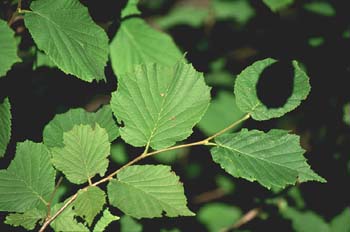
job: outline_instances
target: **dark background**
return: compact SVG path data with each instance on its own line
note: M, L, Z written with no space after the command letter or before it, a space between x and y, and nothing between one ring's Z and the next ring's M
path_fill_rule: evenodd
M173 38L182 51L187 51L187 57L197 70L205 73L209 71L209 64L223 56L226 60L225 70L235 75L256 60L272 57L282 61L277 65L265 70L258 90L261 100L270 107L282 106L291 92L291 82L293 73L290 68L290 61L295 59L303 63L310 78L312 89L308 98L299 108L280 119L258 122L251 120L245 123L245 127L261 129L266 131L272 128L288 129L300 135L302 144L307 151L306 156L312 169L328 180L327 184L312 182L303 184L299 186L307 208L323 216L328 221L350 204L348 184L350 180L349 154L350 150L350 127L343 122L343 106L350 101L349 81L350 75L350 39L342 36L343 32L350 28L350 14L346 1L331 1L336 11L336 16L327 17L306 11L302 8L303 1L297 1L287 9L274 14L260 1L250 1L257 13L244 27L231 20L217 21L209 29L204 26L196 29L186 25L178 25L167 31ZM23 38L19 48L25 57L24 62L15 65L6 77L0 79L0 100L9 95L12 106L12 137L6 156L1 160L0 167L6 169L15 154L15 143L26 139L41 142L43 128L56 114L75 107L84 107L98 96L108 95L116 89L117 80L109 64L106 68L107 83L95 83L89 84L64 74L58 70L45 67L32 71L33 58L26 54L33 43L28 32L24 30L19 33ZM233 179L237 188L234 193L217 200L240 207L245 212L256 207L262 207L269 215L269 219L256 218L241 228L253 231L291 231L291 223L280 216L276 207L264 204L264 199L271 198L285 194L288 189L280 193L274 193L265 189L255 182L251 183L241 179ZM187 157L173 164L173 168L184 184L190 207L195 213L202 205L193 203L192 199L199 194L216 188L214 178L217 173L224 174L220 167L212 162L208 150L204 147L197 147L192 149ZM107 29L111 39L116 32L120 21L119 14L126 1L90 0L81 2L88 6L93 19ZM141 220L145 231L157 231L161 228L179 228L183 231L205 231L204 227L193 217L189 218L181 217L149 220ZM147 0L141 7L144 16L151 24L154 15L165 15L177 2L169 0L163 2L158 9L147 8ZM197 178L187 178L186 173L186 166L191 163L199 164L202 171ZM1 1L0 6L0 17L6 20L16 5L10 6L9 1ZM309 45L308 38L317 36L324 37L324 43L316 48ZM197 129L187 142L204 138L203 134ZM132 158L138 154L138 150L128 147L128 152ZM13 25L14 29L22 27L24 22L20 20ZM116 231L117 222L110 225L110 231ZM3 225L2 231L16 231ZM196 45L204 41L206 45L204 49ZM216 94L221 88L213 88L212 95ZM207 4L206 1L194 1L198 4ZM143 163L154 162L151 158ZM1 222L5 214L1 213ZM72 187L72 194L76 190Z

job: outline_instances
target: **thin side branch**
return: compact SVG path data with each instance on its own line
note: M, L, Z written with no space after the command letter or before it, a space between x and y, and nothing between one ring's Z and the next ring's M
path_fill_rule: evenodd
M250 210L239 219L236 223L231 226L220 231L221 232L227 232L231 230L232 229L237 229L243 225L249 222L255 218L260 214L261 210L260 208L255 208Z
M116 175L124 169L145 158L167 151L189 147L197 146L202 145L216 145L215 143L209 142L211 140L233 128L249 118L250 117L249 113L244 116L224 129L213 135L205 139L200 141L187 144L179 145L159 150L147 153L148 148L142 153L134 159L129 162L118 169L109 175L94 183L88 186L81 189L81 190L85 190L90 186L96 186L109 181ZM47 217L44 223L38 232L44 232L46 228L50 225L50 223L58 217L70 204L74 202L78 195L78 190L51 218Z
M51 195L50 198L50 199L47 205L47 218L50 218L51 216L51 205L54 197L57 191L57 190L61 183L63 179L63 177L61 176L55 186L54 190Z

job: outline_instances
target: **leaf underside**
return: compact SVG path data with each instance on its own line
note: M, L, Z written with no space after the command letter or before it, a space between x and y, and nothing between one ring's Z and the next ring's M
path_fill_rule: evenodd
M305 72L300 69L297 62L293 60L294 73L294 77L293 90L292 94L287 101L283 107L270 109L263 104L258 97L256 88L260 75L264 70L266 68L277 61L268 57L267 59L261 60L254 63L250 66L245 69L238 75L235 83L234 92L235 93L237 106L244 112L251 114L252 118L259 121L264 120L280 117L289 112L293 110L300 104L302 100L306 99L310 89L309 79L305 73Z
M108 57L108 38L103 29L94 23L89 14L87 8L78 1L74 0L41 0L39 1L33 1L30 6L32 11L25 14L25 24L32 36L39 49L43 51L55 65L67 74L72 74L85 81L90 82L94 80L105 80L104 70Z
M55 175L55 171L51 164L49 152L45 145L28 141L18 143L15 157L6 170L0 170L0 211L17 212L24 212L29 209L46 207L46 204L54 188Z
M295 184L297 182L316 181L325 182L325 180L312 171L303 156L305 151L299 146L299 137L295 135L291 135L287 132L282 130L272 130L267 133L255 130L249 131L245 129L237 133L222 135L215 140L217 146L211 149L213 159L216 163L220 164L223 169L230 174L236 177L241 177L251 181L257 181L265 187L279 189L291 184Z

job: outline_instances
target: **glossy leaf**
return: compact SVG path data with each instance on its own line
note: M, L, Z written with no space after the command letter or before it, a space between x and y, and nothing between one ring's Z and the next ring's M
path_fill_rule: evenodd
M192 132L193 126L199 121L209 105L210 97L210 88L206 86L202 74L198 72L189 64L177 63L175 67L169 68L156 64L137 66L134 71L119 77L119 85L117 91L112 93L111 106L113 111L119 122L123 122L125 126L120 128L121 137L128 143L137 147L148 145L154 149L159 149L170 146L188 137Z
M126 168L117 174L117 179L111 181L108 185L108 195L110 204L120 209L126 214L136 218L150 218L161 217L165 215L169 217L186 216L191 216L195 215L186 207L187 201L184 192L183 186L179 181L179 177L172 172L169 166L159 165L134 165Z

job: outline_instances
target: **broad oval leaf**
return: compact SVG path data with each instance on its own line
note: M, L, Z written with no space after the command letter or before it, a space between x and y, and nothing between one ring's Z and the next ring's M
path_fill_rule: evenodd
M256 87L260 75L265 68L276 62L276 60L269 58L256 62L242 71L237 77L235 84L234 91L236 98L237 106L244 112L251 114L252 118L256 120L268 120L268 119L280 117L289 112L293 110L300 104L302 100L305 100L310 90L309 80L305 72L300 69L298 65L297 61L293 61L294 73L294 77L293 92L283 107L277 108L269 109L262 103L258 97Z
M215 140L217 146L211 149L211 153L214 161L219 164L228 173L236 177L241 177L251 181L257 181L262 185L268 188L280 189L290 184L298 182L314 181L325 182L325 180L312 171L303 156L305 151L299 146L299 136L288 134L288 132L281 130L272 130L267 133L256 130L249 131L244 129L237 133L222 135Z
M0 58L1 56L0 63L0 78L6 74L10 69L14 63L19 62L22 60L17 56L17 45L16 41L14 37L14 32L7 24L7 22L0 19Z
M55 171L50 162L50 155L48 150L45 145L28 141L22 143L18 143L15 157L6 170L0 170L0 211L17 212L24 212L29 209L46 207L46 202L48 202L54 188L55 176Z
M7 98L2 102L4 103L0 103L0 116L1 114L0 121L0 158L3 157L6 151L8 143L9 143L11 136L11 106L8 98Z
M117 126L113 118L113 114L109 105L104 106L95 113L91 113L86 111L82 108L72 109L62 114L56 115L45 127L43 133L43 140L45 145L49 147L63 147L63 136L64 132L68 132L76 125L88 125L95 126L96 123L102 128L106 130L108 134L110 142L114 141L119 135L119 131Z
M89 125L78 125L73 127L73 129L64 133L63 138L64 147L61 148L57 147L52 148L52 162L57 169L63 172L69 181L76 184L81 184L86 182L98 173L103 176L108 166L108 162L107 158L110 153L110 144L108 140L108 135L106 130L97 125L93 128Z
M110 45L110 54L112 67L117 76L132 71L135 65L143 64L156 63L167 66L171 66L182 59L182 54L177 47L170 36L161 32L157 31L149 26L143 19L137 18L131 18L122 22L120 28Z
M78 196L73 205L74 210L78 216L83 217L88 224L89 225L91 225L96 215L101 211L103 207L106 202L105 193L99 187L93 186L91 186L86 189L81 190L78 192Z
M108 185L108 196L110 204L120 209L126 214L136 218L149 218L162 217L163 214L169 217L186 216L191 216L195 215L186 207L187 201L184 192L183 186L179 179L171 169L169 166L159 165L134 165L126 168L117 174L117 179L111 181Z
M125 126L120 129L121 137L128 143L134 146L138 147L146 145L155 149L159 149L170 146L188 137L192 132L193 126L198 123L208 107L210 99L210 88L205 84L203 75L195 70L190 64L178 63L173 68L162 66L156 64L136 66L133 72L119 76L119 87L116 92L112 93L111 105L112 109L118 120L123 122Z
M105 80L104 70L108 57L108 38L104 30L93 22L88 12L88 9L82 5L79 1L73 0L38 0L31 3L31 12L26 13L25 18L25 23L38 47L46 53L54 64L67 74L72 74L85 81L90 82L94 80Z

